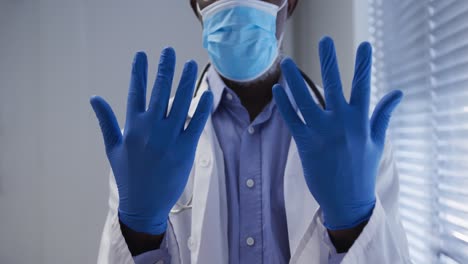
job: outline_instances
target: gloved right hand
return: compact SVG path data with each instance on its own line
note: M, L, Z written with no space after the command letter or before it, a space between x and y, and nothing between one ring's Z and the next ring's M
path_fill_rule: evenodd
M332 38L324 37L319 45L322 76L325 93L326 108L323 110L319 108L310 95L309 90L294 62L290 59L284 59L280 67L286 79L303 118L302 120L292 106L284 89L279 85L275 85L273 92L278 108L290 130L296 143L301 160L305 179L311 193L322 209L325 227L330 230L352 229L369 220L372 214L376 201L375 189L378 170L384 147L386 132L393 111L401 101L403 95L401 91L394 91L386 95L377 105L369 120L369 102L371 87L372 46L368 43L362 43L357 52L356 66L350 102L346 101L342 91L342 86L334 44Z
M175 65L175 51L171 48L167 48L162 51L157 75L148 108L146 110L147 59L145 53L140 52L135 55L131 77L127 105L127 116L123 136L120 129L116 118L109 104L103 98L96 96L92 97L90 102L99 121L103 136L107 155L116 180L119 196L119 206L118 210L120 221L135 231L155 235L160 235L166 231L169 212L181 195L186 185L193 163L197 144L205 124L211 112L213 97L210 91L205 92L201 98L191 122L184 128L197 77L197 64L193 61L186 62L170 113L166 117Z

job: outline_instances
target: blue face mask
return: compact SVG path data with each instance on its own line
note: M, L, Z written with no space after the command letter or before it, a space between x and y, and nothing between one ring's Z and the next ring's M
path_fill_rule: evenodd
M274 64L279 54L279 47L276 35L276 20L277 14L286 4L288 0L284 0L280 8L273 4L258 0L221 0L212 4L200 11L203 18L203 46L208 52L212 64L220 75L230 80L241 82L246 82L254 80L266 73Z

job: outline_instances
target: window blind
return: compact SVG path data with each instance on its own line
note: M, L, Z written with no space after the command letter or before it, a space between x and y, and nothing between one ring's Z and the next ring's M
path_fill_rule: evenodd
M391 90L400 88L405 94L403 102L395 113L388 134L394 149L396 163L400 176L400 211L403 224L406 230L410 248L410 253L414 263L468 263L468 0L369 0L369 29L374 50L372 83L373 89L372 99L374 106L378 99Z

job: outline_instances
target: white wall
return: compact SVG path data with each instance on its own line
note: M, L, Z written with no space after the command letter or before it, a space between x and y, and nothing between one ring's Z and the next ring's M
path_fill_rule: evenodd
M318 50L318 43L323 36L328 35L334 39L339 63L344 92L347 97L349 96L353 76L355 56L355 52L360 42L368 40L367 13L367 0L356 0L348 1L338 0L314 1L302 0L299 3L297 12L293 20L294 36L295 46L294 55L297 59L297 63L305 72L309 74L312 80L322 86Z
M89 97L94 94L102 95L112 104L122 125L131 63L134 51L147 50L150 62L150 78L153 79L159 52L166 45L173 45L178 52L179 70L184 61L193 58L204 64L207 58L200 44L200 26L192 13L187 1L168 1L142 0L138 1L112 0L93 1L59 0L0 0L0 222L0 263L92 263L96 261L99 239L106 215L108 167L98 126L88 102Z
M98 126L88 102L90 95L97 94L104 96L110 102L123 126L127 88L133 53L138 50L146 50L150 61L149 74L152 83L160 49L167 45L175 46L178 54L179 71L184 61L194 57L202 66L208 60L201 46L200 28L186 0L170 1L143 0L137 1L115 0L88 1L84 0L0 0L0 263L95 263L100 235L103 226L107 208L108 181L108 166ZM317 56L317 42L324 33L336 39L344 79L351 81L355 41L353 23L355 15L352 3L347 1L314 1L302 0L296 18L290 25L289 43L286 47L316 82L321 84Z
M37 2L2 1L0 7L0 156L0 263L25 263L37 260L43 264L43 238L42 233L44 225L43 182L44 174L42 169L43 165L40 159L41 141L40 133L33 128L41 128L40 105L37 101L41 99L39 64L39 16L37 11L39 6Z

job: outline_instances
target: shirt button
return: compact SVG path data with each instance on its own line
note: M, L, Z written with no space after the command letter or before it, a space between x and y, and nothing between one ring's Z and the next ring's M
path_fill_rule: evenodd
M231 101L233 98L232 94L228 93L227 92L226 97L227 99Z
M255 184L254 180L253 179L249 179L246 181L246 185L248 188L252 188Z
M193 251L195 249L196 245L196 243L194 239L192 238L194 237L189 237L188 242L187 240L187 245L190 251Z
M251 125L248 129L248 133L251 134L251 135L255 133L255 130Z
M248 237L246 240L246 244L249 246L253 246L255 242L255 241L252 237Z
M155 263L156 264L164 264L165 263L164 260L160 260Z

